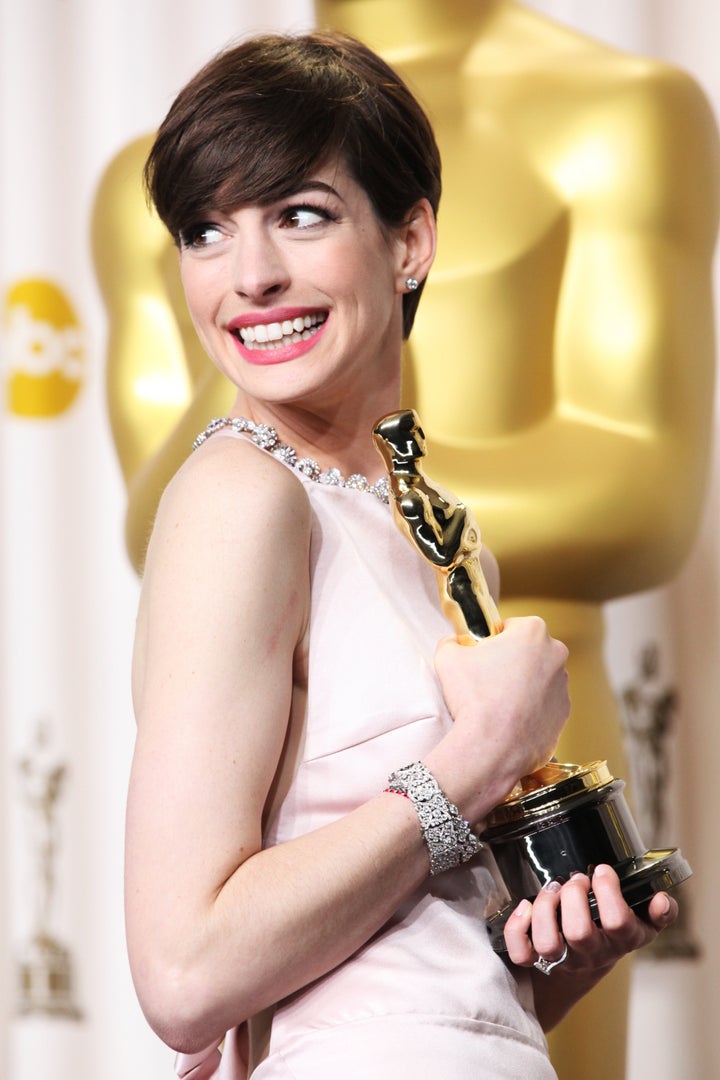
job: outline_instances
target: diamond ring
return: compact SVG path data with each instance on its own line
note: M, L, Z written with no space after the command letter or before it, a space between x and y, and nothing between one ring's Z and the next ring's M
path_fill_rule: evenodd
M546 975L550 975L553 969L562 964L566 959L568 955L568 946L566 941L563 953L557 960L551 961L541 956L539 956L537 961L532 965L539 971Z

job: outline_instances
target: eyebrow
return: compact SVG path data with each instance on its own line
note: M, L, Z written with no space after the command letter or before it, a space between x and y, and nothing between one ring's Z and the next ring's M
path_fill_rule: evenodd
M271 194L269 198L260 201L260 205L272 206L283 201L300 197L305 193L318 191L333 196L346 205L343 196L331 185L320 180L309 179L298 183L297 187L275 195ZM207 209L199 210L194 218L190 219L190 224L179 228L177 233L178 237L195 223L206 216L212 217L215 212L225 214L233 209L223 209L221 205L214 208L209 205Z
M342 197L336 189L331 185L319 180L308 180L299 184L298 188L287 197L292 197L308 191L318 191L330 194L342 200Z

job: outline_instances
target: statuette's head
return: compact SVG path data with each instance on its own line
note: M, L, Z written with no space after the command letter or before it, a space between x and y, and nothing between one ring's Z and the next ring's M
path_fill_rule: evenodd
M414 410L410 409L393 413L381 419L373 430L373 437L376 447L381 454L390 472L404 467L413 466L426 454L426 440L418 415Z

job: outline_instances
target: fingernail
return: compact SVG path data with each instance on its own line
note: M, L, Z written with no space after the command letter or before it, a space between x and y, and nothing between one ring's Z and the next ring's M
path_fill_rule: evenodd
M544 890L553 893L558 893L561 889L561 883L557 878L546 883L543 887Z
M571 880L578 877L584 877L587 875L582 871L576 870L572 872L571 871L570 878Z
M532 907L531 902L527 899L523 899L518 905L514 911L514 915L520 917L524 917Z
M660 913L662 918L666 918L670 913L671 908L671 904L669 896L665 895L663 907Z

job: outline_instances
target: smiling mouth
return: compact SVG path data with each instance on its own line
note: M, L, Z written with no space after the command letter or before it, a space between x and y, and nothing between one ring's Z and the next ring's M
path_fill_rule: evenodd
M295 343L308 340L314 336L327 319L327 312L318 312L276 322L264 323L238 328L231 332L248 350L271 350Z

